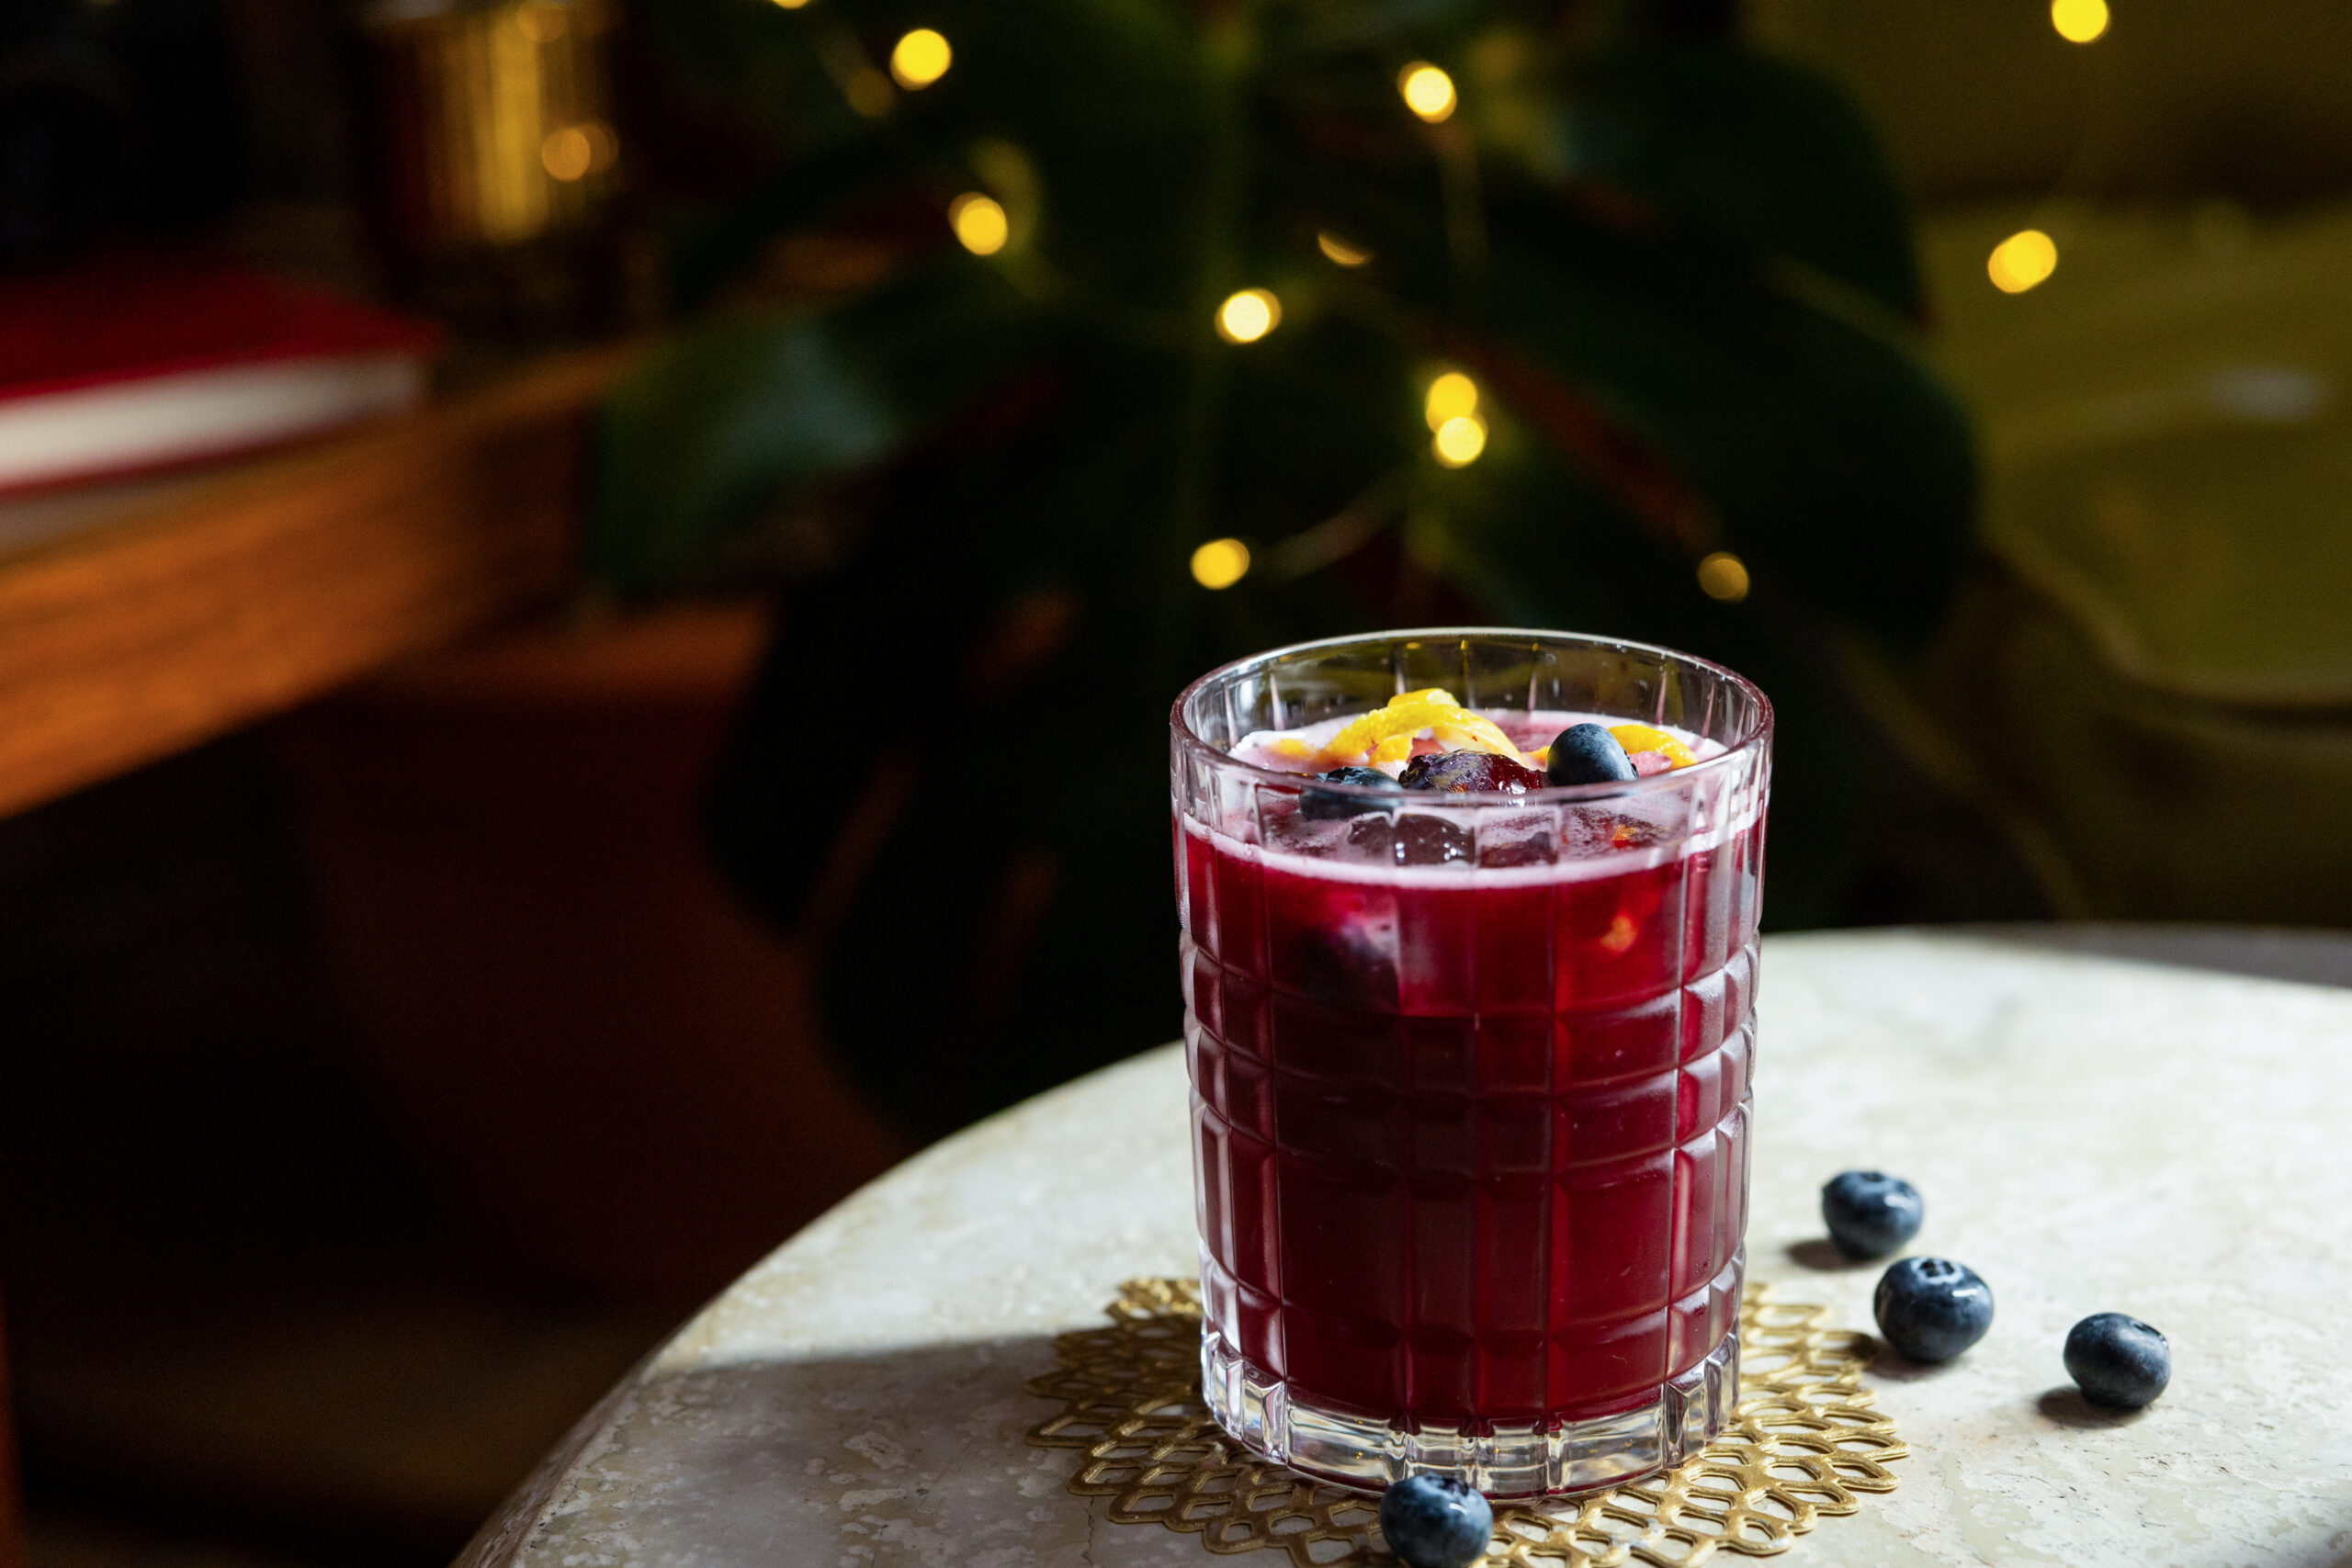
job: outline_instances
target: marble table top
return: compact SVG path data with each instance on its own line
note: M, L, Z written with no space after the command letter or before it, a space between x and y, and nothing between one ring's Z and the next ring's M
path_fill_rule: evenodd
M1792 1564L2066 1563L2346 1564L2352 1550L2352 992L2038 947L2011 934L1892 932L1770 938L1763 963L1748 1269L1785 1298L1827 1303L1845 1325L1867 1328L1876 1267L1837 1267L1820 1240L1816 1190L1836 1170L1875 1165L1907 1175L1927 1195L1929 1219L1916 1248L1967 1262L1994 1286L1998 1316L1985 1341L1941 1370L1880 1364L1870 1379L1912 1450L1897 1490L1796 1541ZM591 1413L468 1550L463 1568L582 1568L637 1564L1123 1568L1206 1562L1201 1540L1154 1526L1116 1526L1063 1487L1074 1455L1024 1446L1024 1429L1051 1411L1021 1384L1054 1366L1050 1335L1096 1324L1122 1279L1194 1268L1183 1063L1174 1047L1151 1052L1010 1111L914 1157L808 1226L711 1304ZM2059 1359L2067 1326L2098 1310L2129 1311L2167 1332L2176 1361L2171 1391L2137 1416L2102 1415L2074 1393Z

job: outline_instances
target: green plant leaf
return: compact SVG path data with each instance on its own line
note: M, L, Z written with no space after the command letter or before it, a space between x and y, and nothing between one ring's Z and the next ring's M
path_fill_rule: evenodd
M1037 347L1010 292L988 269L957 260L928 267L888 288L825 311L718 316L673 338L636 368L611 395L599 416L599 474L586 548L591 573L628 598L707 581L727 540L791 497L839 484L893 457L1020 368Z
M1730 244L1752 255L1795 260L1843 282L1901 316L1917 321L1924 305L1906 201L1890 163L1856 104L1830 79L1807 66L1736 43L1626 40L1577 59L1566 73L1537 163L1558 178L1603 184L1636 199L1663 221Z

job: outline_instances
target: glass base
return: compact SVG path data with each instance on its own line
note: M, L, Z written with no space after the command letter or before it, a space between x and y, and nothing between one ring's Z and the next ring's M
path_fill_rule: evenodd
M1407 1431L1390 1423L1318 1407L1235 1353L1212 1328L1204 1328L1202 1352L1204 1397L1221 1428L1245 1447L1317 1479L1374 1492L1410 1473L1430 1472L1460 1477L1491 1498L1521 1498L1583 1492L1628 1482L1677 1465L1695 1455L1730 1423L1737 1401L1739 1346L1736 1328L1699 1364L1662 1385L1650 1402L1611 1415L1551 1427L1499 1426L1485 1436L1445 1430Z

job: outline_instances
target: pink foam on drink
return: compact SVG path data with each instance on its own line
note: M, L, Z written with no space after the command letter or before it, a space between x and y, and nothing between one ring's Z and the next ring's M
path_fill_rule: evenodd
M1753 980L1764 827L1757 814L1704 821L1704 794L1628 789L1605 798L1545 793L1465 812L1414 808L1314 821L1262 790L1213 829L1185 818L1176 838L1209 1323L1236 1353L1317 1404L1408 1425L1468 1428L1582 1419L1638 1404L1711 1352L1736 1322L1745 1211ZM1537 744L1583 715L1510 715L1514 743Z

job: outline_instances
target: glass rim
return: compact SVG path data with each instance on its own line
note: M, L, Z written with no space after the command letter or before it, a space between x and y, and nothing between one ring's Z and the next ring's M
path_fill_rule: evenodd
M1510 626L1460 626L1407 628L1336 636L1281 646L1221 664L1189 682L1176 697L1170 713L1170 730L1180 750L1277 786L1303 793L1308 787L1341 797L1424 808L1460 809L1542 801L1610 798L1661 789L1721 769L1753 752L1773 732L1775 716L1770 700L1754 682L1721 663L1660 645L1582 633ZM1410 791L1411 800L1399 802L1393 788L1326 781L1315 774L1287 772L1241 761L1194 733L1184 714L1194 694L1216 681L1287 656L1354 645L1472 637L1568 641L1604 650L1652 655L1690 665L1724 679L1755 700L1754 722L1719 753L1685 767L1627 781L1605 781L1572 785L1549 784L1520 794L1491 792Z

